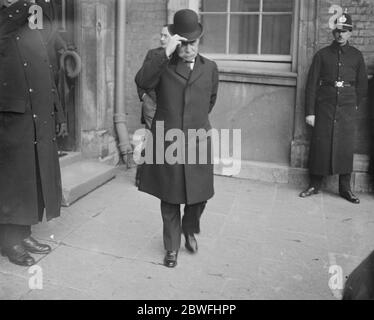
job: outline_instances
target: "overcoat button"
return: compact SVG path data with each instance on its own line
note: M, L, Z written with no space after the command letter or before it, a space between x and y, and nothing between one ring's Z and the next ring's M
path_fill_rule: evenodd
M30 94L31 93L34 91L31 87L29 90Z
M35 114L33 114L33 118L36 119L37 117L37 115Z
M17 35L16 40L20 40L20 37L18 36Z
M14 16L11 14L10 13L8 17L11 18Z

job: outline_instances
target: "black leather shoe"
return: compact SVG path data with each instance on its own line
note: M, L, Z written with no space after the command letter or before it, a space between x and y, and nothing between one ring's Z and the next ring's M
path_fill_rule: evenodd
M352 191L343 191L345 192L340 192L340 196L350 202L356 204L360 204L360 202L359 198L352 193Z
M48 245L42 244L37 241L33 238L32 237L28 237L22 241L22 244L27 251L31 253L38 254L49 254L51 251L52 250L50 246Z
M3 248L1 254L2 252L2 256L7 257L9 257L8 258L10 262L20 266L24 266L29 267L35 264L36 263L34 258L30 256L23 246L21 245L17 245L9 248Z
M198 246L197 241L194 235L189 234L185 234L185 238L186 242L185 241L185 246L188 251L192 253L196 253L198 250Z
M311 187L306 190L302 192L301 192L299 196L302 198L311 197L309 196L315 195L319 193L319 190L314 187Z
M177 266L177 262L178 252L176 251L167 251L167 252L164 259L164 265L169 268L173 268Z

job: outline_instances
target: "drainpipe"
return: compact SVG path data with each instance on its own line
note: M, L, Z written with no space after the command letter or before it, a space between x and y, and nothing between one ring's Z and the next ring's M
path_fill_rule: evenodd
M125 80L124 76L126 71L125 58L125 43L126 21L126 0L116 0L116 10L117 14L116 19L116 71L115 94L115 104L114 121L119 140L119 148L121 156L125 164L129 167L130 159L132 153L132 149L126 123L125 92Z

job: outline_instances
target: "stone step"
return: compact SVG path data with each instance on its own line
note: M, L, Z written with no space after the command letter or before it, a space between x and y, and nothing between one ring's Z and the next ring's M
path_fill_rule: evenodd
M82 156L83 155L79 152L60 152L62 153L62 157L61 154L59 158L60 162L60 167L63 168L68 166L83 159Z
M76 201L109 181L115 177L115 168L111 166L104 164L94 160L84 160L80 160L69 164L61 168L63 196L63 206L67 207Z
M217 175L234 177L235 178L282 184L289 184L297 186L301 189L306 188L309 183L309 174L307 169L293 168L283 164L249 161L242 161L229 165L229 162L228 162L215 165L215 174ZM374 192L374 180L372 176L366 172L361 172L368 169L368 157L359 155L355 157L354 172L352 176L352 189L356 192ZM338 176L332 176L326 178L323 185L323 189L333 192L337 192L338 188ZM237 168L241 168L238 173Z

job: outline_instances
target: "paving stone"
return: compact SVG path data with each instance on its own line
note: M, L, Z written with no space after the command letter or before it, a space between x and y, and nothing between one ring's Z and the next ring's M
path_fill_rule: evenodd
M53 284L47 282L43 286L43 290L32 290L28 292L28 293L21 297L21 300L98 300L99 298L95 292L89 292L80 290L73 288L66 287Z
M21 296L25 295L30 289L29 286L29 281L27 277L21 277L16 275L4 273L0 270L0 300L19 300Z
M131 229L123 225L123 229L118 228L114 231L112 227L96 221L91 221L86 224L65 238L64 241L67 245L96 252L103 253L120 257L134 257L148 239L150 235L147 235L142 232L142 226L138 225L135 230L133 224Z
M96 280L101 274L107 270L110 270L110 266L118 259L109 255L97 253L93 252L65 246L61 246L40 262L38 265L42 268L44 280L58 286L72 289L78 291L88 291L93 289Z

